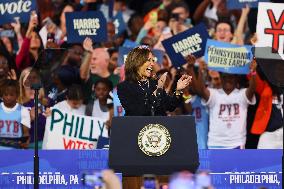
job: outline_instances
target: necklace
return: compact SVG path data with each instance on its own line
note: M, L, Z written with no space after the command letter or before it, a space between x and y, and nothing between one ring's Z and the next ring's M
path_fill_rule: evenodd
M148 97L149 87L149 80L145 80L147 81L138 81L138 84L143 91L144 95L144 104L147 105L148 105L149 101L149 95Z
M147 92L147 91L149 88L149 80L146 80L142 81L138 81L138 84L142 90Z

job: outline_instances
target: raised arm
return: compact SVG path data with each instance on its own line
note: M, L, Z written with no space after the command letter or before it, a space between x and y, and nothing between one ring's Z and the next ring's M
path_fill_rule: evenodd
M187 69L189 74L192 75L192 86L194 91L196 91L196 93L207 101L208 101L210 94L210 93L205 84L203 80L203 71L200 67L202 66L199 66L199 70L198 77L196 77L194 70L194 64L196 60L196 59L193 55L189 55L187 58Z
M246 90L246 95L249 101L251 101L253 98L256 88L256 70L257 64L255 59L254 58L251 64L251 74L250 72L251 77L249 82L249 86Z
M210 5L211 1L212 0L203 0L198 6L195 12L194 11L193 20L196 22L194 23L199 23L204 16L204 14L208 6Z
M92 56L93 48L93 43L91 39L87 37L84 41L83 43L83 47L85 51L84 54L84 55L81 66L80 67L80 78L85 81L87 81L89 77L90 67L90 61Z
M15 18L15 22L10 24L12 25L12 26L16 35L19 49L20 49L23 42L23 38L21 32L21 25L19 19L21 18L17 17L19 18Z
M236 29L234 35L233 39L231 43L240 45L244 45L243 33L244 31L247 19L250 9L247 5L246 7L242 9L242 13L240 18Z

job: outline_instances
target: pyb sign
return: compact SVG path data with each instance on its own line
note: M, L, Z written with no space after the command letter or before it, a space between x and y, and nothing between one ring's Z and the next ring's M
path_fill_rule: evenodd
M0 24L2 24L11 23L15 21L14 18L16 17L20 17L20 21L23 22L28 22L30 18L30 13L32 10L36 10L36 1L34 0L0 0Z
M107 40L107 35L106 20L102 13L100 12L94 11L90 11L88 12L78 12L66 13L67 39L68 43L72 43L83 42L86 37L90 37L94 42L103 42Z
M191 54L198 58L204 55L205 45L206 47L206 42L209 37L206 27L204 24L200 24L195 27L191 29L187 30L172 37L163 41L162 42L162 43L172 62L175 67L178 67L186 63L185 57L186 57Z

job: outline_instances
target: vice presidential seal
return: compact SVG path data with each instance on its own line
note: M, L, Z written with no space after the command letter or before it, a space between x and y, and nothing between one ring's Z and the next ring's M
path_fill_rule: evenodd
M139 147L143 152L144 153L149 156L160 156L164 154L169 148L171 143L171 137L169 132L163 125L157 124L149 124L144 127L139 133L138 138L138 145Z

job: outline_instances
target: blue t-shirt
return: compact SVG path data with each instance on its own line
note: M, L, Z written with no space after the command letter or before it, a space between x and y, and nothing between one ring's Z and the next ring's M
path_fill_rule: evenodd
M195 120L197 137L198 148L201 149L207 149L208 134L209 120L209 116L207 107L202 105L201 102L201 98L197 96L193 96L191 100L192 107L193 111L193 116L195 116Z
M120 102L119 98L117 94L117 90L116 87L113 91L113 98L114 112L114 116L117 117L123 116L125 115L125 111Z

